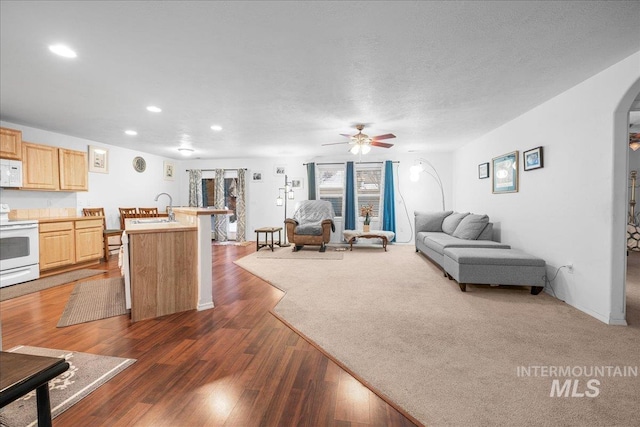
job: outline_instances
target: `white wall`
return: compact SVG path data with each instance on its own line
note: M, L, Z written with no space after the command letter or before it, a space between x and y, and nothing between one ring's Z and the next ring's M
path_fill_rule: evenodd
M302 190L296 190L295 200L288 202L288 217L293 214L296 202L307 199L308 184L304 162L334 162L359 161L358 157L348 154L342 157L305 159L297 157L218 159L205 160L197 159L174 160L150 154L7 122L0 120L0 126L22 130L24 141L88 152L88 146L97 146L109 149L109 174L89 172L89 192L58 192L0 189L0 200L14 209L75 207L80 215L82 207L104 207L107 217L107 227L119 228L118 207L149 207L156 206L163 211L169 200L163 196L157 203L153 200L158 193L166 192L172 195L175 206L188 206L188 188L187 169L228 169L247 168L247 240L253 240L255 227L282 225L285 216L284 207L275 206L279 188L284 185L283 177L274 175L275 166L285 166L289 179L300 178L304 182ZM426 158L436 167L443 181L447 208L452 204L452 194L451 153L417 153L409 155L388 156L385 151L364 156L361 161L399 161L395 168L397 239L398 243L413 243L413 211L441 211L440 189L432 178L423 173L419 182L410 182L409 169L415 159ZM163 179L163 161L172 161L175 165L175 178L172 182ZM146 160L147 168L142 174L133 170L132 161L135 156L141 156ZM251 173L262 172L263 182L251 182Z
M618 153L629 151L624 142L614 145L614 113L622 99L640 76L640 51L626 59L512 121L457 150L454 154L454 206L460 210L486 212L495 223L502 241L546 260L550 277L562 265L573 263L575 274L561 270L553 284L559 298L605 322L616 323L624 313L612 312L612 290L623 272L617 272L619 261L611 258L623 256L623 242L618 235L617 217L625 217L614 190L619 186L624 195L624 182L619 182L613 173L627 164L617 162ZM520 192L507 194L491 194L491 179L477 179L477 164L518 149L522 162L522 152L538 146L544 146L544 168L526 172L520 167Z
M180 189L180 202L184 205L188 204L188 183L186 169L214 169L219 168L228 169L247 168L247 240L255 239L254 229L265 226L282 226L285 216L284 207L275 206L279 188L284 186L284 178L274 174L275 166L285 165L288 178L303 179L304 189L295 191L295 199L288 201L287 212L289 218L294 213L296 202L308 199L308 184L305 163L312 161L316 163L358 161L357 157L350 155L342 157L305 159L297 157L289 157L258 159L252 158L197 160L184 161L177 174L185 184ZM430 211L441 210L440 189L432 178L423 174L420 181L415 183L409 180L409 168L417 157L427 158L438 170L444 184L447 205L451 205L451 161L452 157L450 153L417 154L387 157L383 154L367 155L362 161L378 161L391 160L400 162L395 165L394 183L396 188L396 203L397 243L413 243L413 210ZM262 172L263 182L252 182L251 177L253 172Z
M108 174L89 172L89 192L59 192L0 189L0 199L14 209L57 207L76 207L81 215L82 207L104 207L107 218L107 228L119 228L119 216L118 207L159 207L163 212L169 200L163 196L157 203L153 200L159 192L166 192L174 196L174 204L177 204L176 197L182 184L183 174L177 174L174 181L163 180L163 161L168 160L174 162L178 171L182 162L88 140L15 124L2 121L0 126L21 130L24 141L88 152L88 145L103 147L109 149ZM146 161L146 169L142 174L134 170L132 163L135 156L142 156Z

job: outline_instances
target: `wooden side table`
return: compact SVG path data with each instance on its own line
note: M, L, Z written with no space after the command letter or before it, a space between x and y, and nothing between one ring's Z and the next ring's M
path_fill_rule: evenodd
M0 409L36 388L38 427L51 427L52 423L48 381L68 370L70 365L65 359L7 352L0 352Z
M263 247L270 247L272 252L274 251L274 244L281 246L282 242L281 239L281 235L282 227L263 227L255 230L256 234L256 251L258 251ZM277 230L278 234L278 241L274 243L274 234ZM260 243L260 233L264 233L264 243ZM268 240L269 234L271 238L271 242L269 244Z

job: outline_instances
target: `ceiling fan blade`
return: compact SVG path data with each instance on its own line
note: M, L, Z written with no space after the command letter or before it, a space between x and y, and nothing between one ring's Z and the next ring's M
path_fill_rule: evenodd
M323 146L335 145L344 144L348 144L351 142L346 141L344 142L332 143L320 144Z
M393 134L383 134L385 135L381 135L372 137L373 140L378 140L395 138L397 137Z
M379 147L388 148L392 147L394 144L380 142L373 140L370 144L371 146L375 146Z
M353 135L346 134L341 134L339 135L349 138L353 137L351 136Z

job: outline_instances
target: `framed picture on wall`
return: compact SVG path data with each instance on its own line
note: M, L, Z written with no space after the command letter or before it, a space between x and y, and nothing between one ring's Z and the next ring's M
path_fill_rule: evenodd
M540 146L524 152L523 155L523 169L526 171L543 168L543 148L544 147Z
M251 181L254 182L262 182L263 180L263 172L259 171L253 171L251 175Z
M484 179L489 178L489 163L487 162L478 165L478 171L479 179Z
M89 172L105 173L106 175L108 172L108 150L101 147L89 146Z
M278 165L274 166L274 175L279 176L284 176L286 173L286 166L284 165Z
M174 180L175 168L175 167L174 163L168 161L164 161L163 174L165 180Z
M492 190L494 194L503 193L518 192L518 151L512 152L492 159L493 178L492 185L493 189Z
M302 189L303 187L303 179L301 178L292 178L291 181L291 185L293 189Z

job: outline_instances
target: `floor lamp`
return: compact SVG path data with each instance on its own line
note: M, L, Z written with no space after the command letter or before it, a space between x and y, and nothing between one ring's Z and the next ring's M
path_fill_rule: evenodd
M425 159L418 159L418 164L411 166L410 171L410 180L414 182L418 181L420 173L424 172L430 175L437 183L440 189L441 193L442 206L442 210L445 211L445 200L443 186L442 182L438 173L434 166L430 162ZM432 169L433 173L425 169L425 164Z
M288 181L287 175L285 175L285 183L284 187L280 187L278 197L276 200L276 206L284 206L284 222L287 218L287 200L293 200L295 195L292 187L292 183ZM286 225L285 223L284 236L284 242L279 246L286 247L290 246L287 240L287 234Z

